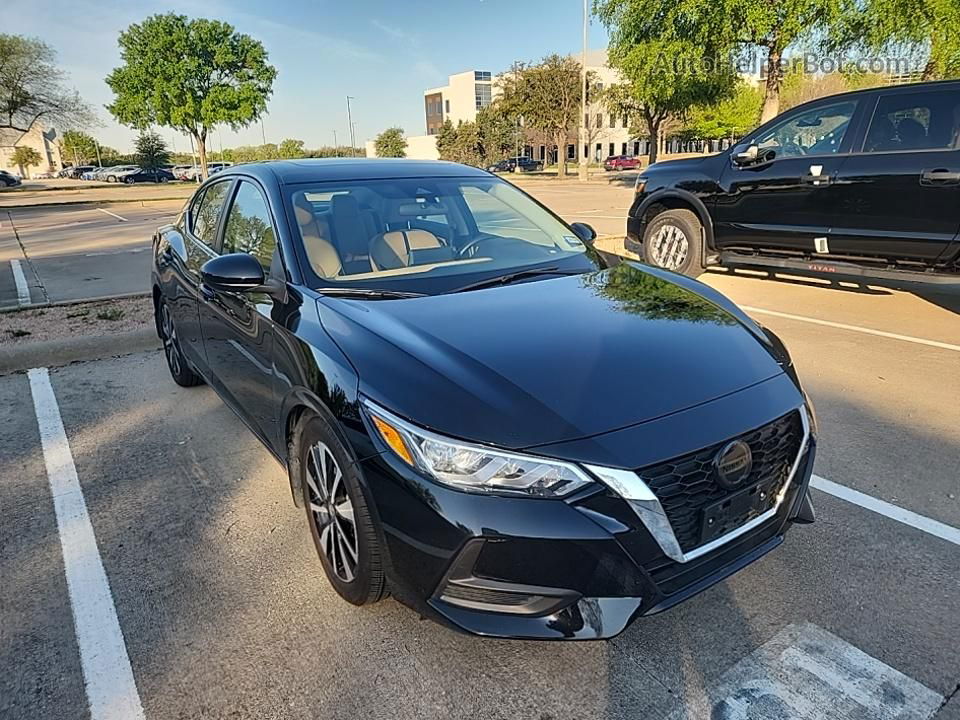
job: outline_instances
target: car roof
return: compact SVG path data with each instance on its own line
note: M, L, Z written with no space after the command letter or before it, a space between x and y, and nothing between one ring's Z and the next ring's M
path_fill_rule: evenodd
M400 158L312 158L304 159L260 162L228 166L217 175L220 179L235 174L247 174L264 180L274 177L282 184L292 184L331 181L425 177L491 177L488 172L474 167L445 161L419 160Z

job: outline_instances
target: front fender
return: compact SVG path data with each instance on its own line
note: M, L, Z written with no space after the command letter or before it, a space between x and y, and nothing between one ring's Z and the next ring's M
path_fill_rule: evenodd
M714 232L712 218L703 200L695 194L687 190L673 187L655 190L638 202L635 202L629 213L630 217L636 224L638 237L636 238L639 242L642 237L645 216L648 210L656 204L665 204L672 208L676 208L681 205L687 205L692 211L696 213L704 229L704 238L706 247L714 250Z

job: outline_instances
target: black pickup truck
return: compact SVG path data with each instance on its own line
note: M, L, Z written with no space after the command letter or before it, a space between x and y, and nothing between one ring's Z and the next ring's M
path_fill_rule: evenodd
M626 248L638 253L647 263L693 276L713 265L795 270L824 275L861 276L960 284L960 80L878 88L830 96L795 107L757 129L738 145L717 155L655 163L637 178L635 196L627 222Z

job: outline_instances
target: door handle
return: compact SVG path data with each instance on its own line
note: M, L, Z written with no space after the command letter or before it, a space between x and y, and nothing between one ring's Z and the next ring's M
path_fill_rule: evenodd
M813 185L820 187L829 185L831 182L831 177L828 175L818 175L808 174L800 178L801 183Z
M960 172L951 171L947 169L940 168L931 170L924 170L921 174L921 179L920 181L922 185L939 184L955 184L960 183Z

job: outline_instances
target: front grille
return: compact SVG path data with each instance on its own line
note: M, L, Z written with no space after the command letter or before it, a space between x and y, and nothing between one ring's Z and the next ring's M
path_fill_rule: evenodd
M772 481L778 493L789 476L789 471L798 455L803 438L802 422L798 411L793 411L758 429L698 451L637 471L660 502L670 522L681 549L686 553L701 544L701 528L704 509L752 486ZM753 467L748 477L734 490L726 489L716 482L714 459L717 454L731 440L741 440L750 446L753 459Z

